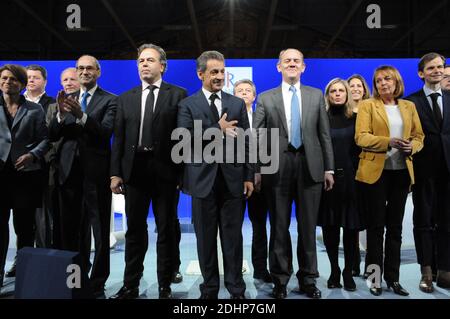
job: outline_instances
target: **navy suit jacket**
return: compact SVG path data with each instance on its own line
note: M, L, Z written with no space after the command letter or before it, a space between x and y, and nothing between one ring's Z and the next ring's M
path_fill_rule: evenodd
M249 150L248 139L245 139L245 163L239 163L235 160L233 163L206 163L204 159L199 163L185 163L184 168L182 186L182 191L194 197L202 198L206 197L211 191L216 178L218 169L220 168L228 188L231 194L236 197L243 196L243 187L244 181L254 181L254 169L253 165L249 163ZM209 104L202 90L199 91L180 102L178 113L178 127L189 129L193 137L194 120L202 120L202 132L209 128L221 129L219 125L215 120ZM249 127L249 122L246 108L243 100L222 91L222 114L227 112L227 121L238 120L237 127L247 130ZM209 141L202 141L203 148ZM235 147L235 155L237 151Z

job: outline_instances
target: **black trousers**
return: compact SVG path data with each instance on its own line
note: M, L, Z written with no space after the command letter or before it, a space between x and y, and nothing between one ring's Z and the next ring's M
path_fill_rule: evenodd
M148 245L147 217L151 201L153 209L157 231L156 251L157 255L157 274L159 287L170 287L173 269L174 257L173 251L175 236L176 204L178 200L178 192L176 182L167 181L159 177L161 173L155 171L154 159L152 153L136 153L131 179L125 186L125 208L127 219L127 226L125 250L125 260L124 285L131 288L139 286L139 282L144 269L143 265Z
M423 266L432 266L433 270L440 269L438 270L450 271L450 177L445 167L440 170L439 176L429 176L425 178L418 179L413 187L413 196L414 210L413 214L414 232L414 236L418 263Z
M298 239L297 244L297 257L299 269L296 275L300 284L305 285L315 284L318 271L316 245L316 228L318 217L320 200L322 192L323 183L317 183L312 180L307 165L305 154L301 152L286 152L284 156L282 172L278 182L272 187L266 187L266 191L270 215L270 221L271 227L269 247L269 260L270 272L275 285L287 285L292 273L292 249L289 229L291 218L292 202L295 201Z
M109 180L106 176L104 181L93 181L85 174L78 159L74 159L72 169L65 183L59 186L60 223L61 245L62 249L67 250L76 251L80 253L82 261L81 267L88 272L91 270L90 279L91 284L94 290L102 290L110 274L110 253L109 242L111 211L111 199L112 195L109 186ZM95 252L93 263L90 262L91 242L91 229L94 239Z
M359 183L362 189L363 202L367 204L365 208L367 227L367 263L366 267L372 264L378 265L383 273L385 281L390 282L394 282L399 281L400 257L401 253L402 233L402 225L406 201L409 189L410 179L408 172L405 168L401 170L384 170L379 180L373 184ZM383 259L383 250L384 252L384 262ZM384 240L385 227L386 231Z
M268 213L268 209L264 194L261 192L253 192L251 197L247 200L248 214L250 220L252 224L252 246L251 250L252 254L252 262L254 270L254 276L260 277L267 272L268 246L267 230L266 228Z
M221 241L224 265L224 278L225 286L231 295L240 295L244 294L246 287L242 275L243 248L242 229L244 214L243 205L244 199L244 195L236 197L231 194L228 189L219 167L214 186L208 196L204 198L192 198L192 207L194 227L197 239L197 250L203 281L200 287L202 294L207 294L213 296L217 296L220 285L220 281L218 263L217 240L217 235L219 231Z

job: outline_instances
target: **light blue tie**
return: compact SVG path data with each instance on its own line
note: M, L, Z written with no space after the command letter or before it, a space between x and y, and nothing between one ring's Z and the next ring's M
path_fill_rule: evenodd
M290 129L291 137L291 144L294 148L298 149L302 144L301 131L301 127L300 106L298 96L296 93L296 89L294 86L290 86L289 90L292 92L291 107L291 131Z
M82 96L81 107L84 114L86 112L87 104L87 100L90 95L90 93L88 92L84 92Z

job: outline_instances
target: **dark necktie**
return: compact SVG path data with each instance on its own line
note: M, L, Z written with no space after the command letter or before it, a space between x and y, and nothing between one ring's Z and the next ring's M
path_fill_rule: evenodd
M153 110L154 104L154 91L157 87L153 85L149 85L147 89L149 90L146 100L145 106L144 119L142 124L143 126L142 135L141 146L151 148L153 144L152 135Z
M220 98L216 95L218 94L213 93L209 98L211 102L210 105L213 116L215 120L215 122L219 122L219 118L220 119L218 111L214 102L215 102L216 99L218 99Z
M439 129L441 129L443 120L442 114L437 100L440 95L439 93L433 93L429 95L432 101L432 104L433 114L437 124L438 124Z

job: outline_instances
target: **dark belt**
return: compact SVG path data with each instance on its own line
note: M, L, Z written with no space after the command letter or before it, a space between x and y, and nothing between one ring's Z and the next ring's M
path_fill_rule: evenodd
M297 149L293 146L290 144L288 144L288 152L298 153L305 154L305 150L304 145L302 145Z
M138 146L136 149L137 152L140 153L151 153L155 150L154 149L153 147L143 146Z

